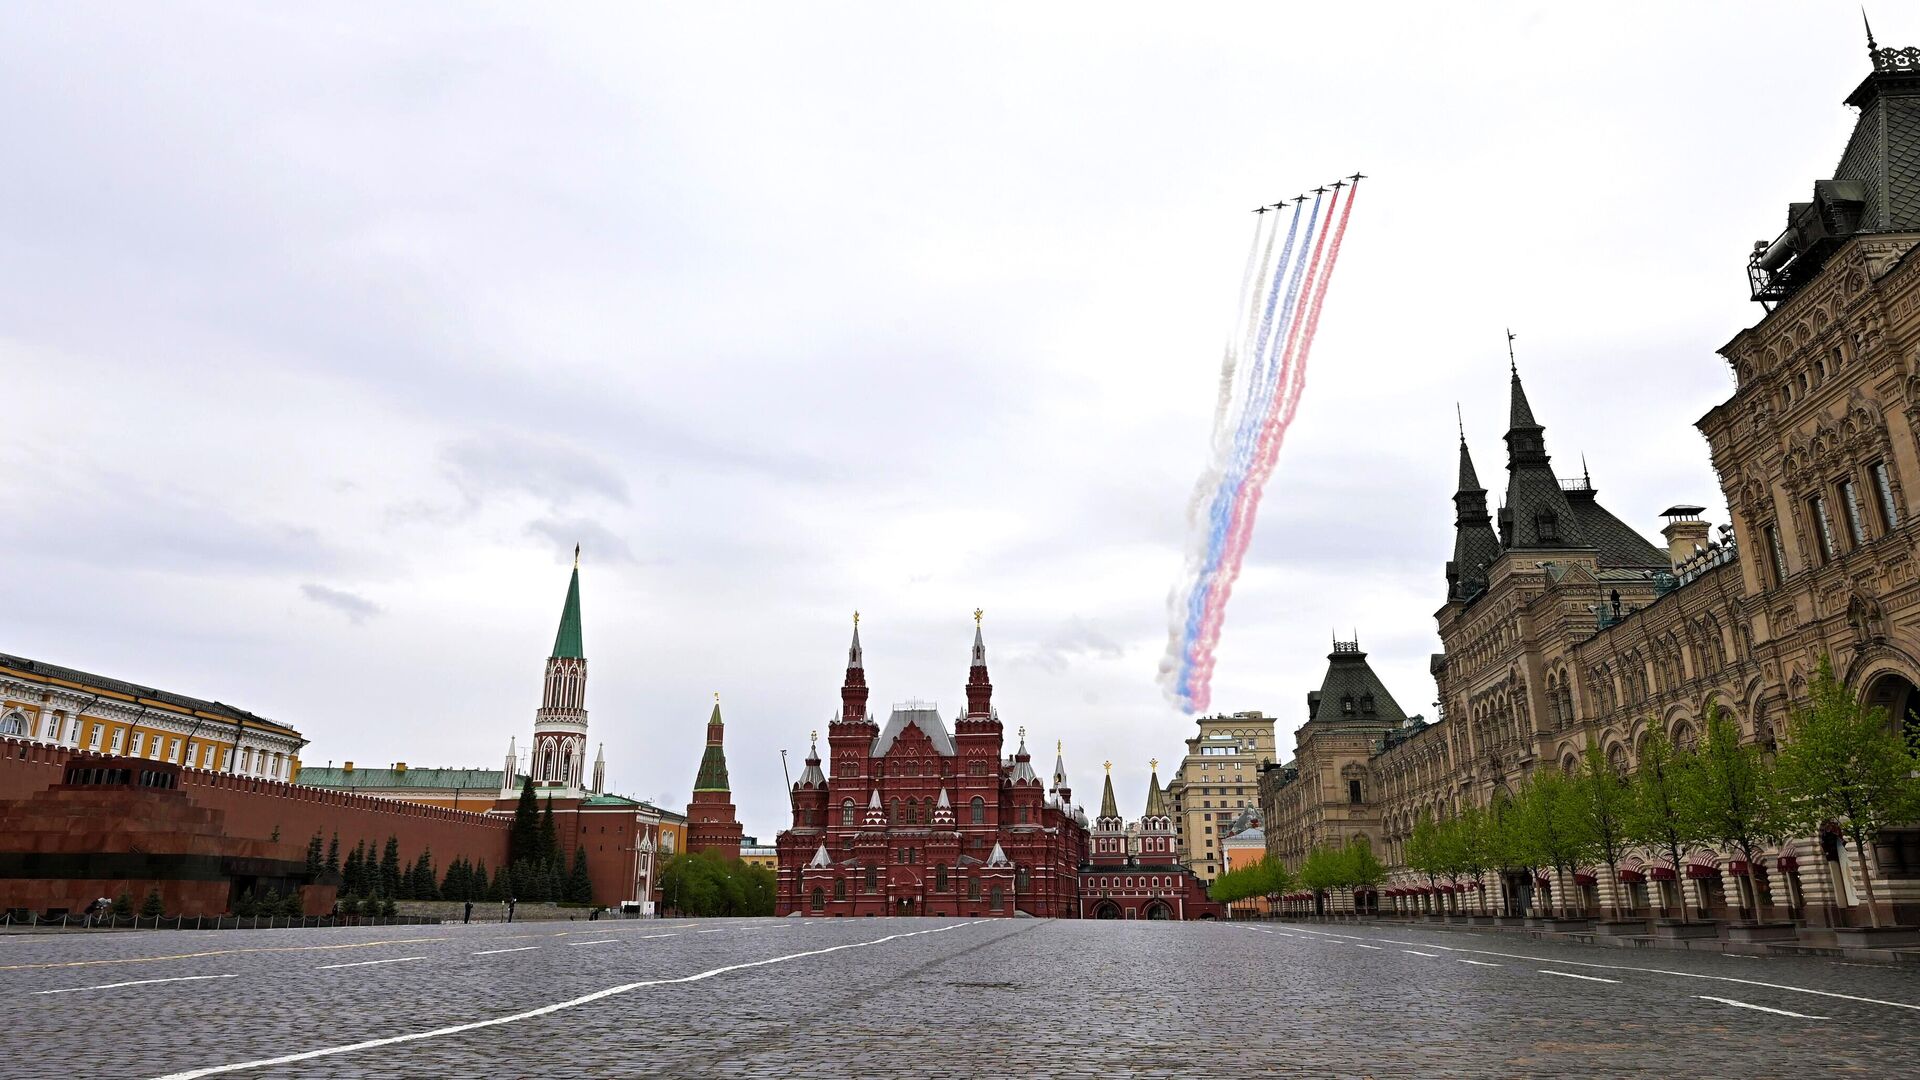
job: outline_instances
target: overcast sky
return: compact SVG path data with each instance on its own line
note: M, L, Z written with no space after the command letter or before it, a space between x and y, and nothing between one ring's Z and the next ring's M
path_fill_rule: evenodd
M974 607L982 607L998 705L1047 763L1059 738L1081 801L1095 803L1104 759L1136 814L1150 758L1176 762L1192 725L1164 702L1153 680L1254 205L1367 171L1323 317L1302 408L1272 481L1220 649L1214 706L1278 714L1286 747L1324 670L1330 630L1354 631L1406 711L1433 714L1427 664L1451 541L1456 399L1484 481L1503 486L1507 325L1558 471L1575 476L1584 451L1604 504L1651 536L1669 503L1724 505L1694 420L1732 391L1715 349L1762 313L1745 295L1744 256L1836 162L1853 117L1841 101L1868 69L1852 4L1658 4L1490 8L1470 4L1173 9L1153 6L700 5L462 8L16 5L0 18L0 86L8 167L0 172L0 650L224 701L297 726L310 763L498 766L511 735L526 743L576 541L580 544L593 739L605 742L611 788L684 808L713 691L722 693L735 798L747 831L768 838L786 822L779 759L834 713L852 610L860 609L875 710L917 697L960 711ZM1920 44L1920 21L1885 5L1882 43Z

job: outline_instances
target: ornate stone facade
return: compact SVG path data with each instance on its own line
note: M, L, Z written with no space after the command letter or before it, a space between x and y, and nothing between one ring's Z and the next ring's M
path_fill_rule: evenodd
M1770 746L1823 654L1846 683L1916 733L1920 722L1920 599L1908 489L1920 480L1920 184L1920 76L1875 56L1876 69L1847 100L1861 115L1834 179L1817 182L1812 201L1791 206L1787 232L1752 255L1753 292L1770 310L1720 350L1738 382L1733 396L1700 419L1733 519L1714 541L1696 506L1669 509L1663 552L1598 505L1591 478L1557 479L1517 371L1513 374L1506 504L1495 527L1463 438L1454 560L1447 564L1447 600L1435 615L1444 650L1432 660L1442 715L1433 725L1380 724L1366 753L1304 730L1294 763L1264 769L1262 791L1269 851L1294 863L1307 845L1340 832L1293 778L1354 772L1360 794L1339 819L1344 830L1365 832L1394 873L1387 897L1405 906L1428 886L1404 868L1405 843L1420 815L1442 815L1516 788L1536 768L1571 768L1591 740L1621 769L1631 769L1653 724L1681 743L1696 736L1711 701L1729 707L1747 738ZM1547 886L1657 910L1685 902L1709 911L1753 908L1732 858L1707 852L1682 869L1634 858L1616 883L1591 870ZM1787 906L1817 922L1853 900L1861 868L1803 837L1764 859L1762 905ZM1911 829L1883 833L1873 873L1902 918L1920 917L1920 840ZM1538 883L1510 883L1524 898Z

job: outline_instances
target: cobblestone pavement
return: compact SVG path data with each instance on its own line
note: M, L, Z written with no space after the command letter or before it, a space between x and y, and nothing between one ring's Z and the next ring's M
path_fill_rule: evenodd
M1518 942L1504 935L1331 925L865 919L567 923L262 931L98 933L0 938L0 1077L114 1078L713 1077L1186 1077L1822 1076L1920 1077L1920 972L1904 967Z

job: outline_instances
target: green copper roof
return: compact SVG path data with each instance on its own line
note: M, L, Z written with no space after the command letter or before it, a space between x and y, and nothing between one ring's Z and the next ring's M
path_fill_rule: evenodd
M298 781L302 786L344 790L365 789L418 789L498 793L504 776L500 770L422 767L398 772L389 768L357 768L351 772L339 767L303 767Z
M705 750L694 787L694 791L731 791L723 746L716 744L709 744Z
M717 695L708 725L707 743L694 787L694 791L731 791L720 731L723 726Z
M584 659L580 609L578 566L576 562L571 578L556 639L551 656L555 658L571 658Z
M1105 778L1100 813L1101 818L1115 818L1119 817L1110 771Z

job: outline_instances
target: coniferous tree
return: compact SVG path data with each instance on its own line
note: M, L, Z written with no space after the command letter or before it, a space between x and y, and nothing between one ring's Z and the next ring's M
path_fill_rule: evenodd
M135 909L130 893L124 890L113 899L110 910L114 918L122 918L132 915Z
M443 899L450 900L463 900L467 898L466 893L467 884L470 879L464 859L457 857L449 863L440 887L440 892Z
M465 899L479 901L491 898L491 884L484 860L480 860L472 867L470 880Z
M390 835L380 860L379 871L381 886L381 895L386 898L397 898L400 894L402 874L397 836Z
M244 890L232 905L232 913L240 917L250 917L254 915L256 910L256 901L253 889L249 888Z
M323 852L324 848L322 834L317 830L307 845L305 869L308 876L318 876L324 868L324 859Z
M540 821L539 846L534 858L539 861L547 863L557 863L563 859L557 836L557 830L550 798L545 799Z
M530 774L525 777L509 833L508 865L511 866L538 858L537 848L540 830L540 818L538 802L534 792L533 780Z
M506 901L509 897L509 891L512 879L511 868L503 866L497 871L487 881L486 899L493 901ZM484 864L481 868L484 877Z
M572 870L567 883L567 900L576 903L591 903L593 899L593 891L584 844L576 849Z
M143 902L139 913L141 917L156 919L164 914L164 905L157 888L149 890Z
M324 865L324 869L328 874L338 876L341 872L341 866L338 834L335 830L327 847Z

